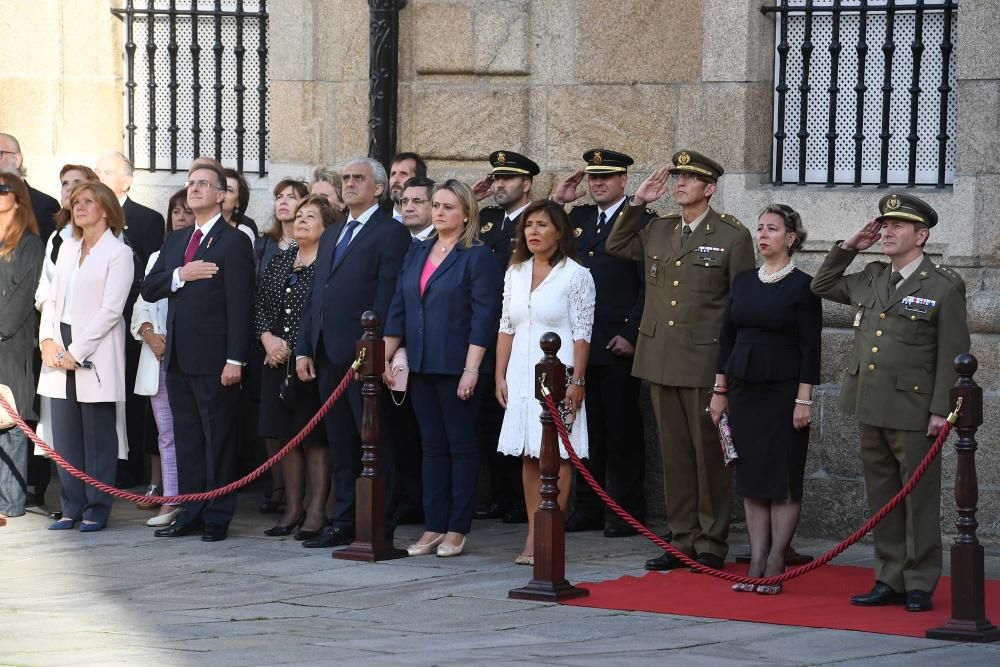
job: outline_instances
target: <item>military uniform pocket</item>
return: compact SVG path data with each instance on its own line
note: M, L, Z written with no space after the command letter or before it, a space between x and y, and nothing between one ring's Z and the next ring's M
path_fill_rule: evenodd
M648 318L644 317L639 326L639 333L646 336L654 336L656 327L656 320L653 318Z
M933 343L936 339L936 327L933 321L933 311L922 312L909 310L902 306L898 306L895 313L900 319L901 338L905 343L916 344Z

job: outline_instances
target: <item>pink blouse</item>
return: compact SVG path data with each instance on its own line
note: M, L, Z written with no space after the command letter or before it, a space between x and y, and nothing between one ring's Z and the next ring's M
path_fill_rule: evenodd
M421 298L424 294L427 283L437 267L437 266L432 263L432 255L429 254L423 268L420 279L420 290Z

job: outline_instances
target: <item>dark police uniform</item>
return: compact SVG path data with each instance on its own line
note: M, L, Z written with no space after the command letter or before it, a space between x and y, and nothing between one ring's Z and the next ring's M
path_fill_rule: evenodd
M644 208L629 205L617 221L606 242L608 251L623 258L644 262L645 300L632 374L649 382L661 443L668 519L675 547L715 567L726 557L733 477L722 461L718 432L706 411L714 381L721 326L732 280L736 275L755 266L751 234L736 218L710 209L686 241L682 240L682 217L678 214L655 218L643 229ZM725 170L714 161L695 152L683 150L674 155L672 173L690 173L715 183ZM663 556L647 563L648 569L670 569L681 566L678 560Z
M905 484L934 441L926 435L930 415L946 416L954 406L949 404L949 391L957 378L953 365L956 356L969 351L970 338L966 316L965 282L954 271L934 263L926 254L913 272L891 289L892 265L882 262L870 262L861 272L843 275L858 253L835 244L811 283L818 296L853 307L855 340L841 392L841 408L857 417L860 427L862 456L868 500L872 513L882 508ZM876 579L897 593L917 591L932 593L941 574L940 493L941 462L938 456L906 501L875 528ZM880 220L892 218L934 227L938 215L928 204L908 194L890 194L880 200Z
M515 457L509 457L498 453L497 448L503 417L503 410L494 398L484 402L480 410L479 425L481 458L480 481L475 518L492 518L502 513L504 522L519 523L528 521L524 505L520 461ZM480 240L493 251L502 271L506 271L513 253L516 230L521 215L509 218L505 209L499 206L489 206L480 210ZM538 165L527 157L509 150L499 150L490 154L491 176L520 176L533 177L540 172ZM482 379L481 390L489 396L495 395L495 377L490 373ZM483 363L491 365L496 346L491 346Z
M509 219L506 210L499 206L484 207L479 213L480 223L480 240L492 249L503 270L507 268L513 251L516 229L520 216ZM490 175L523 176L532 177L540 172L538 165L527 157L511 151L495 151L490 155L489 160L492 166Z
M645 299L644 271L641 263L612 255L606 248L606 241L616 221L630 205L626 197L599 225L601 211L596 204L580 205L570 209L569 218L576 242L577 261L591 272L597 292L590 355L586 373L588 434L590 441L587 467L597 480L619 504L642 521L645 515L644 480L645 448L639 402L640 380L631 374L632 358L616 356L607 349L610 340L619 335L635 347ZM581 478L577 477L575 487L575 509L567 524L567 530L604 528L606 536L612 537L636 534L634 530L615 518ZM604 149L594 149L584 153L586 174L623 174L634 161L628 155ZM657 215L647 208L640 214L642 228Z

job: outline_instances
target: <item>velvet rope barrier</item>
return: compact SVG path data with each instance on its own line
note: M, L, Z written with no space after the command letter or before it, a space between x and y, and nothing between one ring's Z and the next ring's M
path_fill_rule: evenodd
M206 501L229 494L251 483L256 480L298 446L321 421L334 404L346 391L350 383L356 376L357 360L347 372L339 384L307 424L273 456L244 477L222 487L210 491L172 496L151 496L141 495L122 490L96 479L70 464L30 428L0 393L0 406L10 415L17 425L43 452L71 475L89 485L122 500L173 505L188 502L197 502Z
M940 431L935 441L908 481L890 501L858 529L822 556L809 563L770 577L751 577L739 575L708 567L687 556L654 533L617 504L597 482L583 463L571 445L564 423L549 391L543 386L545 405L553 420L563 445L577 471L607 506L624 521L652 542L684 563L696 572L708 574L730 582L760 585L772 585L782 583L803 575L828 563L867 534L904 500L913 490L933 461L939 454L957 418L962 405L962 398L958 399L955 408Z

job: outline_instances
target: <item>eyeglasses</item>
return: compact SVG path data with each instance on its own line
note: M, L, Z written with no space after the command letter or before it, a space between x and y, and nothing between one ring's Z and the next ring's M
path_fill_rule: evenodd
M200 180L189 180L184 183L185 189L189 189L196 186L199 189L204 189L211 188L217 190L221 190L216 185L211 182L207 180L202 179Z
M20 151L12 151L0 150L0 159L3 159L5 155L18 155Z
M402 198L399 202L400 205L404 207L411 203L417 206L420 206L428 203L429 199L417 198Z

